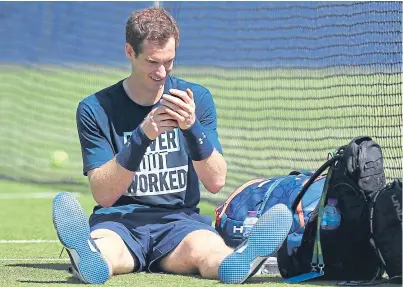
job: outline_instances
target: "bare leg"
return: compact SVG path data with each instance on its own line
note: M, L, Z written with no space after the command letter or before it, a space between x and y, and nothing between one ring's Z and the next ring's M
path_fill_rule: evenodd
M195 274L199 273L203 278L212 279L218 279L218 268L223 259L233 252L233 249L228 247L220 236L208 230L198 230L190 233L179 243L177 247L173 250L165 257L161 261L160 265L162 269L167 272L179 274Z
M243 245L235 252L230 248L226 246L222 238L214 232L206 230L199 230L192 232L186 236L178 246L168 254L165 258L161 260L161 268L166 271L179 274L190 274L198 272L202 277L210 279L220 279L223 283L233 284L242 283L255 273L264 261L279 249L286 238L290 230L293 221L292 214L288 207L283 204L277 204L261 216L258 221L252 229L247 242Z
M124 274L133 272L138 265L138 260L134 259L125 243L118 234L110 230L106 229L98 229L91 232L91 236L94 240L103 257L104 257L108 264L110 272L110 275Z

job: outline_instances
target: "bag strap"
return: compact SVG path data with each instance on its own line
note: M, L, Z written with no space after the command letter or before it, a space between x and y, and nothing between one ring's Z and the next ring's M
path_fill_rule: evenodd
M319 167L309 179L300 192L296 197L291 207L292 212L295 212L299 203L302 199L308 189L315 180L330 166L336 161L343 157L339 154L335 154L337 155L334 155L328 160L320 167Z
M330 167L328 176L326 178L322 195L320 199L318 214L318 219L316 229L315 239L314 244L314 248L311 262L312 272L319 272L322 276L324 273L324 267L325 267L322 250L320 240L320 229L326 197L327 191L328 189L332 171L332 166L334 162L341 158L341 147L338 151L333 154L329 154L330 158L318 169L315 172L304 185L301 191L296 197L293 203L291 208L293 212L295 212L301 200L312 183L329 167Z
M269 200L270 196L275 188L286 178L284 177L279 179L278 179L273 183L271 185L267 191L264 197L264 199L261 205L260 206L257 211L257 219L258 217L259 219L263 212L267 202Z
M317 267L319 270L320 274L324 274L323 270L325 266L323 256L320 239L320 235L321 225L323 214L326 198L327 193L331 176L334 167L330 167L324 186L324 189L319 203L318 216L314 246L311 263L312 270L313 272L317 272Z

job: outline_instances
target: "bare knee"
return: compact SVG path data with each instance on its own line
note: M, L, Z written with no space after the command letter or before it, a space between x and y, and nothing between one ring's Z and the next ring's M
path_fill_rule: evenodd
M219 235L207 230L197 230L187 235L177 247L168 257L166 266L179 267L180 273L198 273L207 278L216 278L219 265L224 258L234 250L226 246L223 240ZM175 268L173 271L179 272Z
M190 257L199 267L201 261L205 261L205 259L215 255L225 254L225 256L231 251L229 247L226 246L222 238L218 235L210 231L206 230L198 230L189 234L183 241L184 246Z
M94 240L98 248L110 267L111 275L127 273L133 272L133 271L137 266L137 260L134 260L133 256L120 236L116 233L110 230L106 229L98 229L91 232L91 236Z

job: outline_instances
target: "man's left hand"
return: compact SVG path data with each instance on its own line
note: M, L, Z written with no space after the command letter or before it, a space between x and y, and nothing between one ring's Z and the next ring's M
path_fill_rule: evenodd
M195 113L195 105L193 96L193 92L189 89L185 91L174 89L169 90L170 95L168 94L164 94L161 101L161 104L169 108L166 112L176 119L178 123L180 129L185 130L190 128L194 123L196 118Z

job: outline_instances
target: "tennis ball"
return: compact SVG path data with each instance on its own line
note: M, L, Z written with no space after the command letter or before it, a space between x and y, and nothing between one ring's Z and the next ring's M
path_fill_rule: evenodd
M51 166L55 168L59 168L66 164L69 160L69 156L68 153L62 150L57 150L53 152L51 156Z

